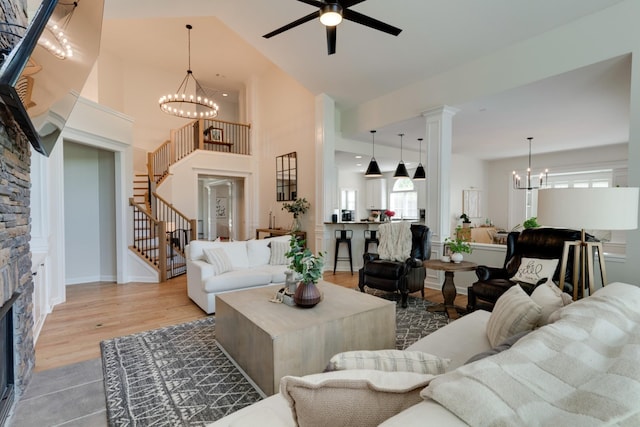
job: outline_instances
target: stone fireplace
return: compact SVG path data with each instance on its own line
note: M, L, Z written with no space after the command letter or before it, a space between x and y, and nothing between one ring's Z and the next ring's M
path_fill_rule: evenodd
M10 119L4 111L0 111L0 312L10 316L1 323L10 328L7 335L12 335L11 339L3 338L9 347L5 353L0 352L0 370L8 377L5 382L12 384L12 396L3 401L5 408L0 403L0 416L9 414L28 383L35 363L35 357L33 335L33 282L31 274L30 234L30 146L27 140L13 132ZM0 425L4 425L4 419L0 419Z

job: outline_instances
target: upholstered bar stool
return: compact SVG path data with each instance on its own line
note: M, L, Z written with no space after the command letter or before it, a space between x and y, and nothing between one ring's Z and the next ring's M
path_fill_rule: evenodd
M338 261L349 261L350 266L351 274L353 274L352 260L352 248L351 243L353 231L349 229L344 230L335 230L335 237L336 241L334 259L334 266L333 273L335 274L336 270L336 266ZM348 256L339 257L338 255L341 243L346 243L348 251Z
M375 244L376 246L376 252L379 245L379 239L377 235L377 230L370 230L366 229L368 230L364 230L364 239L365 237L364 246L364 251L365 253L369 253L369 245L371 244Z

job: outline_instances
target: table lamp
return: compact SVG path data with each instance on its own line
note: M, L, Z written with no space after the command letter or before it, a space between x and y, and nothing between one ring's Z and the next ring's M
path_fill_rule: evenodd
M565 242L560 274L560 288L563 289L569 251L572 246L576 252L580 248L579 256L574 256L574 275L573 279L574 289L574 300L578 298L577 275L580 271L580 292L584 293L586 286L586 273L588 273L589 294L593 293L594 276L593 267L593 251L597 249L600 267L602 286L607 285L604 257L601 242L587 242L585 238L585 229L596 230L629 230L636 229L638 224L638 212L639 188L619 187L612 188L564 188L542 189L538 190L538 200L537 219L540 224L549 226L581 229L581 241Z

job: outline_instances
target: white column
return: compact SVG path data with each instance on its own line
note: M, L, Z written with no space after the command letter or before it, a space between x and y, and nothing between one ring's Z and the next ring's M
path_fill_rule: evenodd
M426 119L426 136L427 168L426 195L427 205L425 222L430 228L432 232L432 239L434 243L441 242L451 234L452 220L450 214L450 183L452 135L452 127L453 117L458 110L447 106L443 106L426 111L422 114ZM438 250L438 254L431 254L438 256L441 252L441 246L434 245L434 250Z
M316 97L315 104L315 140L316 176L315 203L313 207L315 215L315 245L316 251L326 251L326 242L328 238L325 234L324 222L330 220L333 209L337 204L337 179L335 171L335 142L336 136L335 113L335 101L325 94L321 94ZM304 176L304 171L298 171L298 177Z

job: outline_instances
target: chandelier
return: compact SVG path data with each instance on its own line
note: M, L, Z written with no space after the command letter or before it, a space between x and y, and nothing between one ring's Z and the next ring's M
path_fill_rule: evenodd
M175 93L162 96L159 100L159 105L162 111L169 114L180 117L193 119L206 118L215 118L218 114L219 107L213 100L201 95L206 93L193 74L191 67L191 53L190 32L193 27L187 23L186 27L188 31L188 67L186 75ZM189 86L193 87L193 92L188 93Z
M47 50L57 58L63 60L73 56L73 50L66 34L66 29L79 2L75 1L71 3L58 3L58 6L66 8L67 7L71 7L70 12L64 14L62 23L58 24L51 23L51 21L47 24L38 42L38 44Z
M532 178L531 173L531 144L533 137L528 137L529 147L528 162L528 166L526 174L526 178L524 179L513 170L513 189L529 190L538 189L546 186L547 181L548 177L548 169L546 169L542 172L536 177Z

